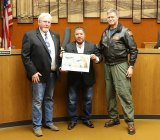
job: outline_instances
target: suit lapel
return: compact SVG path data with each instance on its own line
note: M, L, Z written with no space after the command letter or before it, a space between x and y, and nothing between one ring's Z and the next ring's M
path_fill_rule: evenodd
M48 48L39 30L39 29L36 30L37 34L37 35L39 39L42 43L46 50L49 55L50 56ZM56 44L57 41L55 37L53 32L50 31L51 37L52 37L55 48L55 56L57 53L57 42Z
M87 42L85 40L84 45L84 54L87 54L88 52L89 46Z
M43 45L48 54L49 54L48 48L39 30L39 29L36 30L37 36Z
M74 53L78 53L76 46L76 45L75 41L72 45L72 52Z

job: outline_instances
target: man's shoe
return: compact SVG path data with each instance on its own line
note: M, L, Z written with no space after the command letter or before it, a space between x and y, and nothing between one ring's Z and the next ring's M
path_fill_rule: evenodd
M43 135L41 128L40 128L38 129L33 130L34 134L38 137L44 136Z
M78 123L74 122L70 122L68 125L68 130L69 130L73 129L76 125Z
M44 126L44 127L52 130L53 131L59 131L59 128L58 127L54 125L49 125L51 126Z
M92 121L84 121L83 124L84 124L90 128L94 128L94 123L93 125Z
M117 119L118 120L109 120L109 121L105 123L104 127L111 127L115 125L119 125L120 123L121 122Z
M128 134L133 135L137 132L136 131L134 125L135 124L128 124Z

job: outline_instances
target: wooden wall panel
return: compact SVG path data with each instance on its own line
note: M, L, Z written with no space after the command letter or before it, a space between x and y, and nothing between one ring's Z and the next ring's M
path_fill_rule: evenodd
M28 80L22 63L20 55L14 55L10 56L0 56L0 62L1 66L0 73L0 98L0 124L3 123L19 121L30 120L32 115L31 108L32 97L31 88L31 84ZM134 70L134 74L132 78L132 90L133 98L135 109L135 115L160 115L159 105L160 107L160 97L159 93L160 89L160 73L158 70L160 69L160 65L156 65L160 62L160 50L154 49L139 49L138 58ZM102 63L100 64L94 64L96 76L97 77L96 82L94 86L93 105L93 110L92 115L107 115L107 111L105 91L104 70L104 64ZM67 73L62 73L61 78L57 81L54 97L54 117L67 117ZM82 101L80 101L78 107L78 113L81 114L82 112ZM122 115L121 107L118 102L118 107Z
M133 20L133 23L140 23L141 21L141 0L134 0L133 3L133 18L132 16Z
M58 23L58 1L56 0L50 0L49 7L50 5L50 13L52 17L52 23Z
M156 52L160 52L160 50L151 49L140 49L134 71L134 75L132 79L133 95L134 99L135 109L136 114L160 114L160 110L158 109L160 104L160 98L159 94L160 88L160 83L159 76L160 78L160 73L158 70L160 67L160 66L157 66L157 63L160 62L160 54L156 54ZM145 53L145 50L147 52L149 53ZM152 53L149 52L153 51L152 52Z
M157 23L160 23L160 0L158 0L157 3Z
M68 0L68 22L75 23L82 23L83 21L83 0Z
M31 119L31 90L29 81L26 79L26 75L22 64L21 57L20 55L16 55L14 56L0 56L0 62L1 66L0 75L1 79L0 84L0 91L1 96L0 101L0 123L16 121L29 120Z
M100 14L100 18L101 22L107 22L106 19L107 21L106 15L107 17L106 12L111 8L115 8L116 10L116 0L101 0L101 3L100 8L101 6L100 11L101 9Z
M119 12L119 17L122 18L132 18L132 0L117 0L117 9Z
M32 7L33 9L32 4L32 0L26 0L28 1L24 0L17 0L17 22L20 23L33 23L33 10Z
M59 9L58 7L59 11L59 18L67 18L67 0L59 0Z
M100 0L84 0L84 17L100 17Z
M142 0L142 18L156 18L157 12L157 0Z
M33 16L37 18L38 17L40 13L44 12L48 12L49 14L49 0L33 0Z
M58 18L65 18L69 18L67 22L79 23L83 22L83 18L88 18L92 17L93 18L100 17L101 22L106 22L106 11L110 8L114 8L119 10L120 18L133 18L133 23L140 23L142 17L143 18L157 18L157 23L159 23L159 0L44 0L27 0L29 1L23 0L10 0L12 5L12 9L13 17L18 19L17 22L20 23L31 23L34 21L30 18L33 17L38 17L40 13L45 12L51 12L53 15L53 22L51 23L58 23ZM142 6L138 5L135 3L142 3ZM135 17L132 17L132 9L133 11L133 16ZM3 2L1 0L1 7ZM59 12L59 17L58 16L58 10Z
M13 18L16 18L17 16L17 0L11 0L12 12Z
M1 79L0 80L0 97L1 95L0 102L0 124L2 123L19 121L30 120L32 115L31 109L32 99L31 84L28 80L26 76L25 70L21 60L21 55L14 55L12 56L0 56L0 61L1 65L0 74ZM55 90L54 99L54 117L67 117L67 73L62 73L61 77L57 82ZM97 115L101 112L105 114L106 114L106 106L101 107L101 103L105 103L105 99L104 96L105 96L103 88L104 88L103 73L103 64L99 65L100 64L95 64L95 68L97 79L97 85L95 85L94 90L95 90L94 94L93 103L93 114ZM82 108L83 104L82 103L84 102L79 102L78 109L79 114L83 113L82 112Z

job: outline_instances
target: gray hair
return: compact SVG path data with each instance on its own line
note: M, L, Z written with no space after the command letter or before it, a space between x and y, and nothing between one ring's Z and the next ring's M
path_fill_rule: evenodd
M115 13L116 16L119 16L119 14L117 10L113 8L112 8L107 11L107 15L111 13Z
M51 21L52 20L52 16L48 13L41 13L38 18L38 22L40 22L43 18L47 18Z
M85 35L85 29L82 27L76 27L74 31L74 35L78 29L79 30L80 30L84 32Z

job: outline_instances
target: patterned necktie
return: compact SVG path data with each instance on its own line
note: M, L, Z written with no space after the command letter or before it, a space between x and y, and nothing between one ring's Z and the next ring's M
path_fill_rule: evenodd
M51 54L51 48L47 34L46 32L45 34L45 42L48 48L49 53Z

